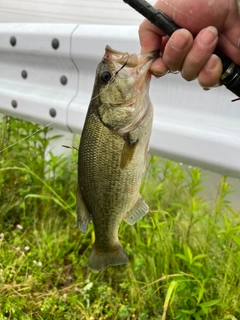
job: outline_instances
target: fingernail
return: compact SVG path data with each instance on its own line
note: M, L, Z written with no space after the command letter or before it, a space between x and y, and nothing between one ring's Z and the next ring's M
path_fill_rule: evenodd
M181 72L182 77L185 79L187 78L185 78L186 74L185 69L182 69ZM188 76L187 81L192 81L196 79L197 78L196 74L195 76L192 76L192 78L189 78Z
M202 46L206 47L212 44L212 43L216 38L218 34L218 32L216 28L212 26L208 26L200 36L199 41Z
M211 89L220 87L220 83L217 83L217 84L211 87L203 87L204 92L205 91L209 91Z
M205 66L205 68L206 70L211 72L217 65L218 61L219 58L214 54L212 54L212 55L207 62Z
M158 72L154 72L153 75L154 77L158 79L159 78L167 74L167 72L161 72L163 73Z
M177 34L173 34L171 38L170 37L170 42L172 47L175 51L182 52L186 47L191 37L190 32L185 29L181 29ZM180 31L181 33L181 38L180 35Z

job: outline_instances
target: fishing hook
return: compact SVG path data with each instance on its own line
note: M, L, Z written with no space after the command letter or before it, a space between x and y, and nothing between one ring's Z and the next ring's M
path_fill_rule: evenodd
M121 66L119 70L117 70L110 80L109 79L108 84L113 82L116 77L121 70L126 66L129 60L129 54L130 53L126 52L127 58L126 62ZM124 56L123 54L122 59Z

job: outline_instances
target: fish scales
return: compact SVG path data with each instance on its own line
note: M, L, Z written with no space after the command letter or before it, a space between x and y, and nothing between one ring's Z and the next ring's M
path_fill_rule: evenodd
M109 135L109 129L101 125L100 121L93 115L88 120L88 124L83 135L85 138L80 151L82 155L79 167L79 180L82 187L82 193L86 204L90 212L94 212L93 219L99 222L95 225L96 241L102 236L100 243L107 245L105 238L107 233L103 234L101 230L114 230L115 235L115 231L123 217L131 208L133 204L137 199L139 186L142 175L142 167L141 163L145 161L145 156L140 152L139 157L134 157L132 163L124 171L120 169L120 157L124 142L122 138L116 135ZM101 217L104 213L103 219L104 225L100 222ZM109 210L106 212L106 207Z
M127 263L128 259L118 239L118 229L123 218L131 225L147 213L148 207L139 194L141 179L145 165L149 139L150 139L153 108L145 87L142 83L144 93L133 87L133 81L127 82L132 93L127 92L128 96L127 101L129 108L121 109L121 103L114 107L111 103L107 103L113 93L125 104L124 95L128 89L123 82L125 78L122 74L114 81L110 81L99 87L99 72L112 71L111 78L114 74L112 62L105 58L108 53L120 54L107 46L105 57L98 67L93 93L93 98L90 104L80 142L78 168L77 214L78 224L81 231L86 232L88 223L92 220L94 225L95 235L95 242L90 256L88 265L94 271L99 271L111 265L118 265ZM131 114L132 101L136 102L134 106L140 116L135 126L131 126L135 120L128 121ZM140 101L144 105L145 111L137 110L137 105ZM132 127L124 132L124 125ZM144 100L138 99L137 95L144 96ZM123 125L118 127L122 120ZM137 114L133 119L138 118ZM99 96L99 100L94 98Z

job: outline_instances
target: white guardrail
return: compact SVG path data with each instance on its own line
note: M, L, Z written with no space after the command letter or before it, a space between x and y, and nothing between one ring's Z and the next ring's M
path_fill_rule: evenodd
M44 125L51 123L51 126L76 133L80 133L83 125L93 86L96 66L104 54L105 45L108 44L115 49L128 52L139 52L138 26L58 24L9 24L1 23L0 28L0 113L27 120ZM196 82L188 83L182 79L180 75L170 75L157 79L153 78L151 84L150 95L155 108L153 131L150 145L152 153L160 156L234 177L240 177L240 102L230 102L236 97L223 87L204 92Z

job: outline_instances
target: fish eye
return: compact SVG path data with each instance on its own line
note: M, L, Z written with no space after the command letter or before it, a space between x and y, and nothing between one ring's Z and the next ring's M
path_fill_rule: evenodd
M102 81L102 82L107 83L109 82L112 77L111 73L107 71L106 71L102 72L102 73L100 77Z

